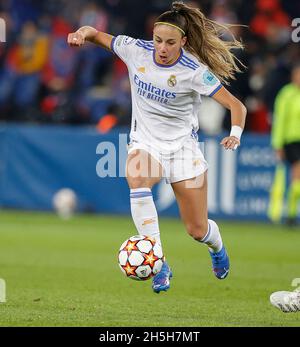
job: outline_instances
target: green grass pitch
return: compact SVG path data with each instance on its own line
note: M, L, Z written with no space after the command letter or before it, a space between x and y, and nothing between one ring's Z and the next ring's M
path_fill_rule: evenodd
M117 263L117 253L122 242L136 233L131 219L126 217L91 215L79 215L68 221L64 221L51 214L1 211L0 216L0 277L6 281L6 302L0 304L0 326L138 326L192 327L220 326L300 326L300 313L284 314L269 304L269 296L275 290L293 290L291 283L294 278L300 278L300 230L261 224L219 222L231 262L231 273L224 281L217 280L212 273L210 259L206 246L196 242L186 234L181 221L174 219L161 219L160 224L164 252L174 272L170 291L158 294L152 292L151 281L137 282L126 278L119 269Z

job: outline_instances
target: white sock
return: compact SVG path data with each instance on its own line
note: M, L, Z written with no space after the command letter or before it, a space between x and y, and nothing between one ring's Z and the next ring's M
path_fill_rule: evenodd
M200 241L201 242L207 244L210 252L214 253L218 252L222 249L223 245L222 239L220 234L218 225L212 220L208 220L208 230L206 234Z
M139 188L135 189L131 189L130 192L131 214L134 222L139 234L148 236L154 238L161 246L160 234L157 211L153 199L152 192L150 188Z

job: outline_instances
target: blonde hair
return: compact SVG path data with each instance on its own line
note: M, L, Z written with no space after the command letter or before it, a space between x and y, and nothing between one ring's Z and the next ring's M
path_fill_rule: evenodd
M230 51L233 49L240 49L244 48L242 42L238 41L229 30L233 25L223 25L207 18L199 9L190 7L179 1L172 2L172 10L164 13L157 18L156 22L166 22L178 27L186 34L187 40L185 49L196 57L199 61L207 66L223 83L228 84L228 79L235 79L234 73L242 71L237 64L245 67L235 55ZM229 32L232 37L232 41L225 41L220 38L224 32Z

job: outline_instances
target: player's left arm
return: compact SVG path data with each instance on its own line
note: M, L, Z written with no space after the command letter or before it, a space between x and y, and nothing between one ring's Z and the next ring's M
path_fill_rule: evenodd
M225 149L230 149L235 150L240 144L240 140L245 124L247 110L243 103L239 100L233 95L223 86L211 97L231 112L231 132L229 136L224 138L221 143Z

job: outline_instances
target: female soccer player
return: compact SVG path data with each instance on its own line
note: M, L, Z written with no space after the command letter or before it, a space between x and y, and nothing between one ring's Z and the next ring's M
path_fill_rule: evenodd
M90 27L81 27L74 33L68 34L68 42L71 46L78 47L89 41L111 50L127 64L130 79L132 96L132 123L126 171L130 192L132 218L139 233L153 237L161 244L157 212L150 189L164 177L171 184L176 197L182 219L189 234L197 241L207 245L212 261L213 272L218 279L224 279L229 273L229 259L221 237L218 225L212 220L208 220L207 201L207 163L198 145L197 137L198 125L197 113L201 102L201 95L209 96L231 111L232 127L230 135L222 140L221 145L226 149L235 150L240 144L240 138L245 124L246 107L222 86L239 70L230 48L242 48L241 43L235 40L227 42L221 40L218 35L226 28L206 18L199 9L194 9L178 1L172 3L172 9L160 15L154 24L153 41L146 41L122 35L115 37ZM161 270L153 279L152 287L155 293L169 290L172 271L165 261Z

